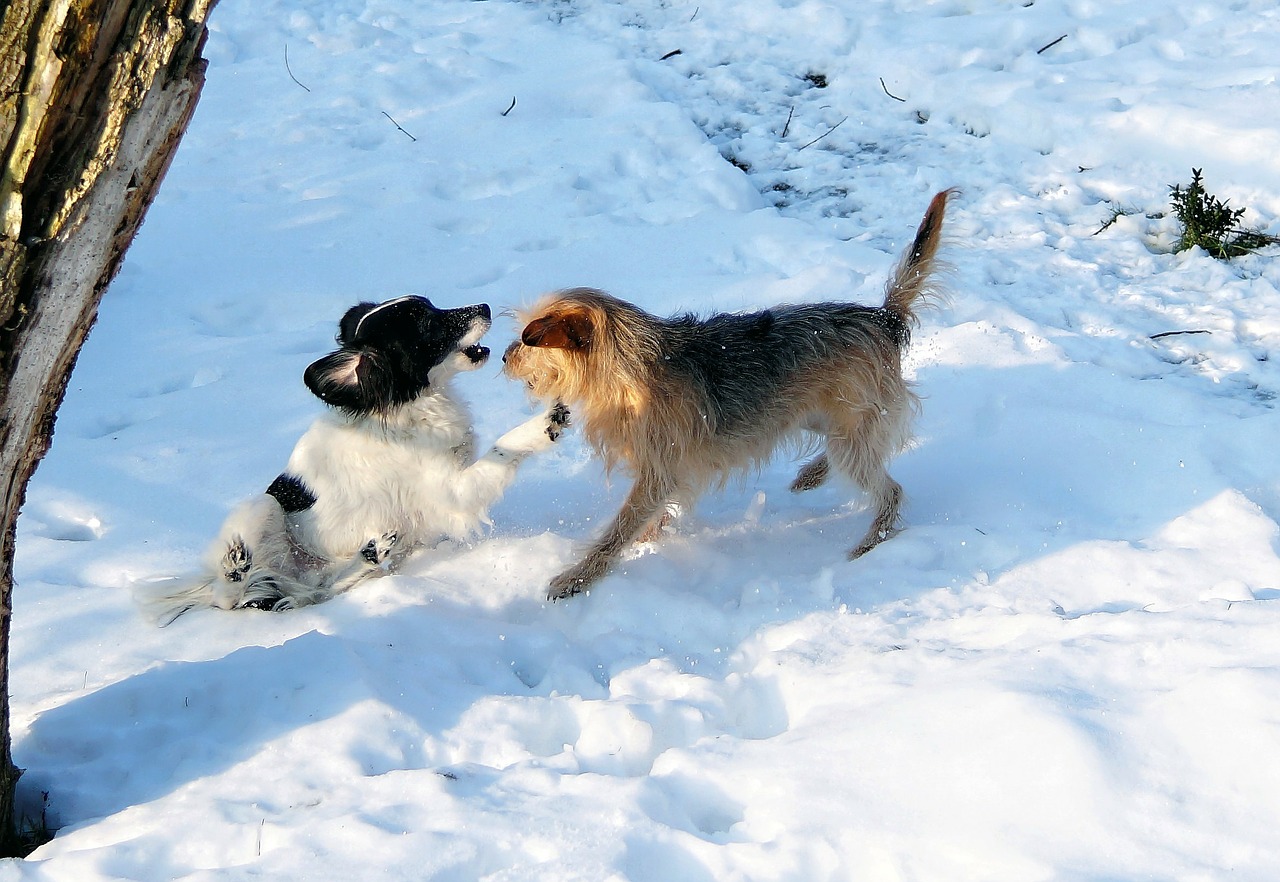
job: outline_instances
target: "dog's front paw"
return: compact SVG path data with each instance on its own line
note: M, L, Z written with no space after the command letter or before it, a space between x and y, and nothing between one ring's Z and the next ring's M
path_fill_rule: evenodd
M376 566L381 564L389 556L399 539L398 533L390 531L377 538L369 540L360 552L360 556L370 564Z
M586 590L586 582L568 572L555 577L550 581L546 599L553 602L579 594Z
M547 599L553 602L586 592L604 573L604 567L590 565L590 561L585 561L557 575L550 581L547 595Z
M548 423L545 432L552 442L556 442L570 424L570 411L563 403L557 402L547 414Z
M222 559L221 564L222 574L226 581L232 583L242 583L252 567L252 556L242 537L236 535L229 541L227 550Z

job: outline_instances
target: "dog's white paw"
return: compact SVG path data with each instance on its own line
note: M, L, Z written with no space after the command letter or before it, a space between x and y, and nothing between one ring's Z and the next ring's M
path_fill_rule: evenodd
M494 451L501 457L513 457L518 460L530 454L546 450L559 439L570 421L568 408L558 402L544 412L509 431L496 441Z
M227 550L221 561L221 569L223 577L229 583L242 583L252 567L252 556L242 537L236 535L229 541Z
M379 565L385 561L399 540L398 532L390 531L377 538L370 539L360 551L360 556L369 563L375 566Z
M545 431L552 442L556 442L571 423L570 412L562 402L556 402L546 415L547 423Z

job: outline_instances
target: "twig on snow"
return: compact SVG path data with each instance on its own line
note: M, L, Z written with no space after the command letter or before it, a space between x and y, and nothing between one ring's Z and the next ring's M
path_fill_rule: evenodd
M897 101L905 103L906 99L897 96L891 93L887 88L887 86L883 77L880 77L879 81L885 94Z
M690 17L689 22L692 22L697 16L700 10L700 7L696 7L692 16Z
M385 111L381 111L383 115L387 117L392 122L395 127L412 140L416 142L416 137L411 134L402 127L400 125L390 114Z
M287 43L284 46L284 63L288 74L293 81L307 92L311 92L310 88L298 80L290 68L288 56L288 48Z
M794 114L794 106L792 106L789 111L787 119L783 129L780 135L780 138L785 139L788 133L791 122Z
M802 146L796 149L803 150L813 145L822 140L831 134L845 122L848 118L848 115L823 134Z
M682 49L675 49L661 56L660 60L663 61L667 60L673 57L678 56L682 54Z
M1154 340L1170 336L1185 335L1211 334L1212 332L1206 329L1195 329L1193 330L1182 330L1162 332L1149 335L1149 339Z
M1066 39L1068 35L1065 34L1056 39L1037 50L1037 54L1042 54L1049 49Z
M516 106L516 98L517 97L513 96L510 106L505 110L501 114L502 117L506 117Z
M1115 209L1110 217L1102 223L1100 227L1091 234L1091 236L1097 236L1119 221L1120 218L1128 216L1131 212L1121 209Z

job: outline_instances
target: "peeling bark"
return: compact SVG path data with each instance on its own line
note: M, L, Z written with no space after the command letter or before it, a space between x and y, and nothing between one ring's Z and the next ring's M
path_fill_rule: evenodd
M55 418L79 350L96 317L97 308L160 185L199 97L206 65L201 55L211 0L0 0L0 493L0 766L0 852L13 853L19 846L13 799L20 771L12 765L9 730L8 663L15 526L28 481L51 442Z

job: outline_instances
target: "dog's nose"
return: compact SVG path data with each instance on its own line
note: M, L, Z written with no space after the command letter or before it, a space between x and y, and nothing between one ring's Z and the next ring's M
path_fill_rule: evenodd
M486 321L491 319L491 310L489 305L483 303L478 306L480 313Z

